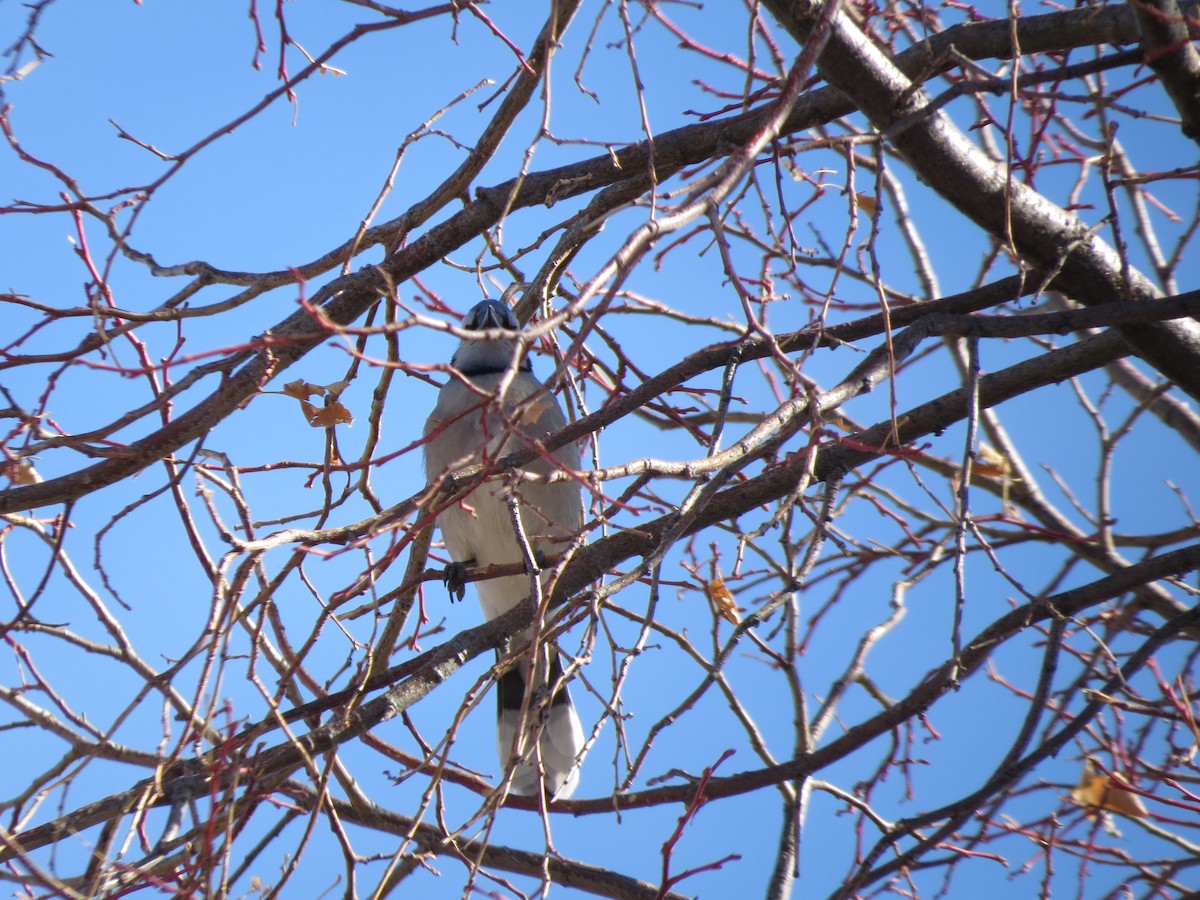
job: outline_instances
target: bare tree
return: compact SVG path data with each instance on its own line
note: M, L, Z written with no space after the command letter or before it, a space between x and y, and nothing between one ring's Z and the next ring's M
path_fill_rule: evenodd
M102 109L139 176L99 173L38 146L58 101L33 89L66 60L53 37L81 5L36 0L4 39L2 246L36 248L5 259L0 375L3 411L0 569L5 585L0 874L22 896L115 896L146 889L185 895L527 895L567 889L605 897L988 894L1179 897L1200 886L1200 709L1194 675L1200 611L1188 573L1200 567L1199 258L1200 3L1141 0L1028 10L1017 4L753 0L716 9L683 2L550 3L490 5L461 0L410 10L368 0L308 6L253 1L224 27L253 49L239 65L276 81L257 102L196 95L192 141L181 148ZM469 306L503 294L514 302L524 349L569 416L564 430L424 483L421 430ZM584 486L585 525L563 553L462 572L466 582L528 573L530 599L486 625L472 604L450 604L434 517L482 488L567 478ZM512 797L494 753L492 685L515 661L492 652L528 627L562 657L590 747L571 800ZM331 195L365 171L376 186L355 221L332 215L318 191L303 193L318 253L285 228L241 249L260 264L238 270L205 251L204 206L177 199L192 189L253 236L256 198L233 191L237 160L271 179L251 137L291 107L300 133L329 136L337 157L307 162ZM152 50L188 35L163 33L121 49L147 80L172 77ZM523 467L577 441L585 465L535 476ZM331 83L358 127L305 117ZM353 79L386 58L397 82Z

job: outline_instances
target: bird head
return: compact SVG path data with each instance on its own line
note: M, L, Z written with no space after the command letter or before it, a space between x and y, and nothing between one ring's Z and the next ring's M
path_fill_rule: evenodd
M485 300L472 307L463 319L462 328L469 332L502 332L498 334L486 334L479 337L463 337L451 360L451 365L467 377L485 374L498 374L504 372L510 365L519 348L515 333L520 331L520 325L512 311L504 302L495 300ZM523 358L518 365L518 370L527 372L531 370L529 358Z
M481 331L489 329L520 330L520 325L512 311L504 302L496 300L485 300L472 307L464 318L462 326L465 330Z

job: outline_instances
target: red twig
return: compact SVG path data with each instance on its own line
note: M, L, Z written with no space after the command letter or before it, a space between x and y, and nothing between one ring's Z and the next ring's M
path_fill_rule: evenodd
M670 875L671 858L686 828L706 801L705 790L707 784L718 766L733 755L734 751L730 749L725 751L712 766L704 769L699 780L694 797L680 818L674 831L662 846L662 880L656 900L662 900L674 886L683 880L697 873L719 869L726 863L741 858L739 854L731 854L713 862L689 869L676 875Z

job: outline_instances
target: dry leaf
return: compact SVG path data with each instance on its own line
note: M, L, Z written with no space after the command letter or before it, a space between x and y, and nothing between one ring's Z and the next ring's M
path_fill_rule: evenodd
M521 423L530 425L535 424L554 402L551 396L546 394L524 408L521 414Z
M1132 818L1145 818L1149 813L1138 795L1112 782L1110 776L1098 770L1091 759L1085 760L1083 774L1078 785L1071 791L1071 798L1076 804L1095 810L1103 810L1117 813Z
M282 389L282 393L288 396L304 401L308 400L311 396L324 396L325 389L322 386L311 384L302 380L298 380L284 385Z
M980 443L976 451L974 460L971 465L972 484L980 484L979 479L988 478L998 479L1001 483L1001 498L1005 509L1009 510L1009 489L1012 482L1021 480L1013 474L1010 460L986 443ZM950 478L951 488L956 494L961 484L959 477L960 472L956 471ZM947 460L952 465L956 464Z
M36 470L31 460L26 459L17 461L11 461L0 466L0 473L8 477L14 486L23 486L42 483L43 479Z
M972 469L976 474L1007 478L1011 471L1011 464L1008 459L986 443L980 443Z
M852 433L859 428L837 410L822 411L821 417L824 423L846 433Z
M334 402L322 407L316 407L305 400L301 400L301 406L305 416L311 426L316 427L332 427L338 424L350 424L354 421L352 415L341 402Z
M855 200L856 204L869 218L874 218L878 208L878 201L875 196L863 193L855 193Z
M348 387L349 382L345 380L334 382L325 386L309 383L301 379L284 385L280 393L299 400L303 414L310 425L314 427L332 427L338 424L352 424L353 416L345 406L335 399ZM327 401L325 406L317 407L307 401L314 396L324 397Z
M722 577L718 575L712 581L703 582L705 593L713 607L714 613L724 618L735 626L741 623L739 614L742 610L737 606L733 596L726 586Z

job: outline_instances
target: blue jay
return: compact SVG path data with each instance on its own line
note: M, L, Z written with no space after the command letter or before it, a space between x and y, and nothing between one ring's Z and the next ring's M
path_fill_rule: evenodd
M521 327L506 303L490 300L474 305L461 325L465 331L484 332L479 338L463 338L450 362L454 369L425 425L425 468L430 483L446 472L508 454L565 426L563 410L533 374L530 359L522 358L502 398L495 393L519 350L515 333ZM530 682L529 631L513 636L508 648L522 659L497 681L499 758L504 765L517 750L510 790L519 795L537 795L543 787L550 798L567 798L577 785L584 735L565 682L557 652L539 649L540 661ZM437 522L453 562L481 567L523 561L505 494L512 489L518 498L522 528L533 549L541 554L562 552L582 526L581 491L576 481L523 482L512 488L492 480L439 514ZM489 621L530 596L530 580L525 574L478 580L476 589L484 615ZM527 465L524 470L544 475L557 469L579 470L580 449L572 443L553 452L553 460L540 457ZM534 689L528 708L524 734L517 736L526 689L531 682Z

